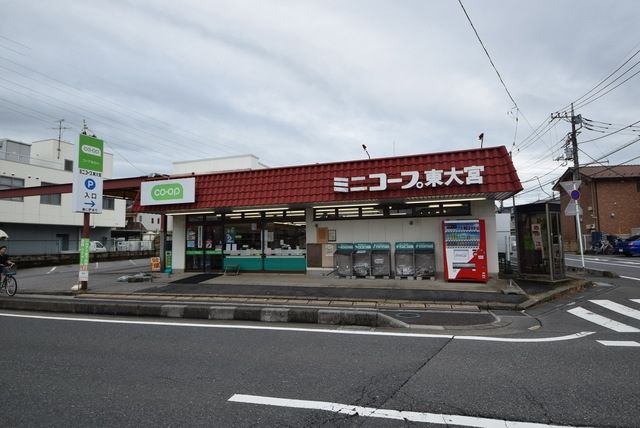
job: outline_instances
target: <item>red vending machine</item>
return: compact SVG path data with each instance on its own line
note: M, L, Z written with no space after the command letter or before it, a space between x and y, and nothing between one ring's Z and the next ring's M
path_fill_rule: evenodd
M488 270L486 250L485 220L448 220L443 222L444 267L445 279L449 281L461 281L488 282Z

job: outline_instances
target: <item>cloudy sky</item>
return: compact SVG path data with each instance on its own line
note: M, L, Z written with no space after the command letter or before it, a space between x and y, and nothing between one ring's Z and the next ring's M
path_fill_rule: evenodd
M548 197L551 182L567 168L559 161L570 122L550 119L552 112L563 112L572 101L591 129L581 129L579 162L640 163L640 143L632 143L640 133L640 126L621 129L640 120L640 46L640 3L634 0L558 1L463 0L464 6L516 104L509 98L457 0L360 0L142 1L0 0L0 137L26 142L57 137L56 120L65 119L64 139L75 142L84 120L114 155L114 176L121 177L172 171L171 162L252 153L271 167L367 158L361 146L365 143L372 158L479 148L478 134L484 133L484 145L509 147L525 189L517 204Z

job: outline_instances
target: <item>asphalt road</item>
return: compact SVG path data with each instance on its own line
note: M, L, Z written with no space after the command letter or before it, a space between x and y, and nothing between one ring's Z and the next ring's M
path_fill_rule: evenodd
M621 276L637 279L640 282L640 257L626 257L622 255L584 255L585 268L590 268L598 270L607 270L615 272ZM565 254L565 263L567 266L582 267L582 262L580 255L570 254Z
M449 414L453 425L482 426L501 420L580 426L637 427L640 392L640 348L604 346L596 339L638 338L638 334L607 333L605 329L567 312L567 308L585 304L590 298L627 299L629 293L640 299L630 280L623 282L595 287L576 303L571 298L542 306L528 316L538 317L541 328L526 330L472 332L483 336L465 336L466 332L428 334L423 330L410 335L359 329L292 329L291 325L188 323L163 320L158 325L147 319L121 320L71 316L61 320L46 314L2 314L0 370L0 426L405 426L410 425L435 426ZM628 323L640 328L640 320L630 319ZM574 336L587 330L595 334Z

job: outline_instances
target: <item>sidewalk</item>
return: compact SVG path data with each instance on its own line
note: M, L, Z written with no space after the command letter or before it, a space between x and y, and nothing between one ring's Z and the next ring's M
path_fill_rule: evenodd
M19 279L19 292L14 298L0 297L0 308L46 311L119 315L152 316L279 322L315 322L323 324L352 324L376 327L407 327L406 323L385 315L392 311L456 311L460 314L475 313L488 309L521 310L561 293L584 286L586 280L573 280L559 286L550 287L542 293L534 287L537 294L529 295L513 281L493 278L487 283L447 282L439 278L432 280L384 279L349 279L334 277L313 277L301 274L244 273L236 275L182 273L176 274L152 273L145 278L134 275L145 272L140 266L122 266L115 269L98 271L90 275L89 289L85 292L72 293L70 279L56 281L42 275L26 275ZM145 282L121 282L128 277Z

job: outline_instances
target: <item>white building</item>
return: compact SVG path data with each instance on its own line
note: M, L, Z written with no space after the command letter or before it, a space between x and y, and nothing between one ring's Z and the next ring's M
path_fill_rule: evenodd
M83 214L73 212L72 203L72 193L13 198L0 200L0 228L8 234L11 240L7 241L11 255L44 254L53 254L67 250L77 250L82 231ZM0 189L42 186L52 184L72 183L77 146L67 142L55 140L36 141L31 144L0 138ZM104 242L109 241L111 228L125 227L125 213L126 205L124 200L104 197L102 214L91 214L91 239ZM113 170L113 154L104 153L104 178L111 178Z

